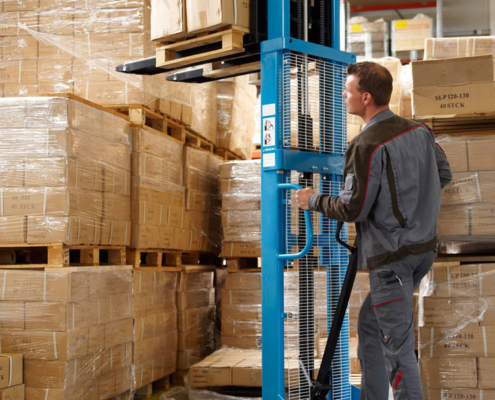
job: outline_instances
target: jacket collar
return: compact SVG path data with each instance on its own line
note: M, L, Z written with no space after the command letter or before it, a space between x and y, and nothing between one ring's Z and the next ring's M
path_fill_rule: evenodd
M368 123L364 128L363 130L364 130L377 123L395 116L395 114L389 109L387 109L375 115Z

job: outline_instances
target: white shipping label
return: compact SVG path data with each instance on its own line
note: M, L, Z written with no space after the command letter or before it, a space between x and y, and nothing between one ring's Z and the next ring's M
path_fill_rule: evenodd
M265 117L275 115L275 103L273 103L271 104L263 105L262 108L262 116Z

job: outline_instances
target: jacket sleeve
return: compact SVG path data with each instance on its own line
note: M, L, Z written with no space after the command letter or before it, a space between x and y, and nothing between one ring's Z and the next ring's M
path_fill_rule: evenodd
M447 158L442 148L436 143L435 150L435 154L437 163L438 171L442 189L451 182L452 178L452 174L450 168Z
M382 156L384 150L380 147L377 149L371 149L366 146L352 145L345 154L344 179L343 187L338 196L333 197L319 194L313 194L309 200L309 207L311 211L317 211L329 218L345 222L360 221L366 220L379 192L383 166Z

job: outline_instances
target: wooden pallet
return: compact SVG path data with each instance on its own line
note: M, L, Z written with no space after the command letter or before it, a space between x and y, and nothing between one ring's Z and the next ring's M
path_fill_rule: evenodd
M223 57L234 54L244 52L243 39L246 29L234 26L230 29L195 38L161 46L157 46L156 55L156 67L163 67L170 68L190 65L208 61L216 58ZM215 45L219 48L210 51L209 45ZM189 56L189 52L194 53Z
M244 160L244 157L243 157L232 151L228 149L218 148L217 148L215 152L218 156L220 156L223 160L228 161Z
M131 104L129 105L109 105L108 107L128 117L132 127L145 127L159 132L172 137L184 143L186 140L186 129L185 125L159 112L155 111L148 107L143 105L135 105Z
M151 398L159 392L161 392L170 389L171 379L171 375L167 375L167 376L157 380L143 387L136 390L133 399L136 400L143 400Z
M203 76L209 78L213 79L217 79L234 76L247 74L256 72L260 71L260 61L253 62L234 66L227 67L226 68L224 62L218 61L203 66Z
M261 258L229 258L224 261L226 261L227 271L232 273L243 272L261 272Z
M473 133L478 134L483 131L493 131L495 128L495 113L485 113L481 114L473 114L449 116L447 117L437 116L429 118L420 118L420 120L430 127L437 134Z
M180 251L157 249L131 249L127 248L127 263L133 266L135 270L143 271L148 270L158 270L176 272L185 271L212 270L218 262L218 257L211 253Z
M204 150L209 152L215 155L215 145L209 140L205 138L200 134L194 131L189 128L187 128L185 132L185 143L192 147Z
M65 245L58 243L54 244L19 244L11 245L4 244L0 245L0 268L4 269L47 268L51 268L66 267L76 265L89 266L112 265L124 265L126 261L125 246L76 245Z

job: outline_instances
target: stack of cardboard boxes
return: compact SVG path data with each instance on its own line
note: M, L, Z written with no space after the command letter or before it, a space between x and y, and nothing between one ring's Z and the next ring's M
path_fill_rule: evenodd
M177 293L178 325L179 335L177 359L177 372L174 376L174 382L182 385L185 374L188 372L189 367L198 362L210 354L215 350L215 315L216 311L215 302L214 272L180 272L177 288Z
M239 155L245 159L251 159L252 143L253 133L255 130L255 123L256 87L249 84L249 75L239 77L217 82L217 103L218 119L217 144L218 148L228 149Z
M261 257L260 239L261 231L261 167L259 159L252 161L239 161L223 163L220 169L222 204L222 221L224 240L222 251L222 257Z
M222 1L218 0L210 3L197 0L192 0L176 2L165 0L152 0L151 33L151 39L160 42L167 42L186 39L186 36L196 35L203 32L216 31L223 27L231 25L249 30L250 17L250 12L249 3L243 3L238 0L234 0Z
M433 30L432 20L425 15L419 14L415 18L406 20L395 20L391 22L391 31L392 55L402 60L411 60L424 59L425 39L433 37Z
M98 399L103 400L133 389L132 359L133 321L132 271L126 267L113 268L103 267L89 267L76 269L62 269L52 272L43 272L24 270L4 270L0 278L4 289L1 300L1 320L0 341L4 352L24 354L24 367L26 398L34 400L43 399Z
M132 128L132 135L133 150L132 155L132 231L131 248L145 248L186 249L189 243L185 244L180 242L181 235L176 233L180 233L187 225L185 218L185 192L183 184L183 176L182 157L183 143L169 136L144 128Z
M191 238L189 244L191 250L213 251L218 253L222 241L221 222L221 216L220 181L220 165L222 160L214 154L198 149L187 146L184 149L184 178L186 193L186 213L189 217L191 222L190 233Z
M134 332L133 345L134 389L138 389L159 379L172 374L176 371L178 336L176 298L177 274L172 272L144 271L133 271L134 299Z
M42 97L25 99L13 98L0 100L0 107L3 117L0 123L2 176L0 180L2 209L0 239L1 243L45 243L127 245L130 241L130 144L127 121L98 106L69 97Z
M495 364L495 348L493 339L495 332L495 316L493 312L495 301L493 286L495 279L495 266L491 264L448 266L444 266L440 264L431 270L422 284L422 306L419 351L420 359L420 368L424 389L425 399L434 400L449 398L469 398L478 399L495 396L495 384L493 380L493 368Z
M56 93L74 93L101 104L150 103L157 95L146 79L140 77L120 78L113 68L120 63L153 55L154 49L150 40L150 8L147 0L90 1L83 4L70 0L65 0L55 3L41 0L19 2L15 1L4 1L0 19L3 23L1 32L3 44L3 60L0 64L5 71L2 81L3 96L20 96Z
M376 22L351 23L348 35L348 46L347 51L359 56L364 56L368 58L380 58L389 56L388 43L389 36L388 33L388 24L383 21L378 21Z
M244 273L229 273L226 278L225 287L222 294L221 344L232 348L249 349L257 349L261 348L261 273Z

